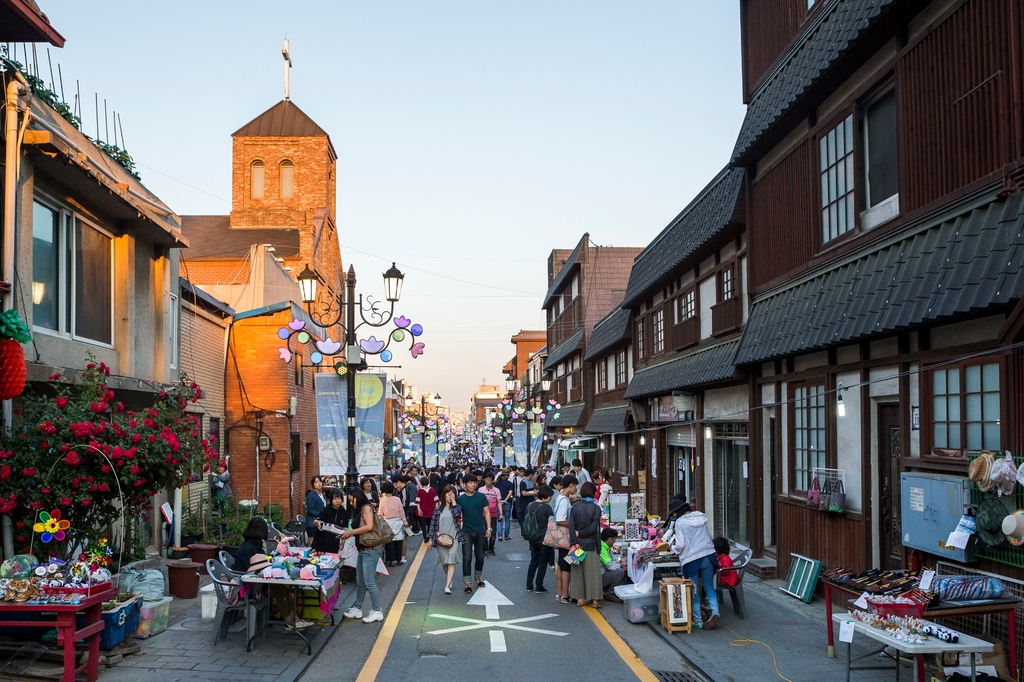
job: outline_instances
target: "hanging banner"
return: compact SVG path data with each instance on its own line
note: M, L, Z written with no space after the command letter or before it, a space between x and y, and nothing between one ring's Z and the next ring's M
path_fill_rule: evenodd
M527 424L520 422L513 424L513 449L515 464L520 467L526 467L528 463L527 459L528 455L527 444Z
M553 471L558 472L559 446L559 442L557 439L553 439L553 442L551 448L551 456L549 461L549 465Z
M438 449L437 446L436 437L432 430L427 430L422 436L425 445L424 458L424 464L428 466L434 466L437 462Z
M333 372L317 374L315 378L318 428L318 449L320 456L320 475L344 475L348 467L347 394L346 378ZM357 374L355 378L356 408L356 466L361 476L383 474L385 404L384 393L386 374Z
M538 467L541 465L540 456L543 440L543 424L539 423L531 423L529 427L530 439L530 457L528 466L533 467Z
M493 464L501 466L505 466L504 450L504 446L498 445L492 446L492 454Z

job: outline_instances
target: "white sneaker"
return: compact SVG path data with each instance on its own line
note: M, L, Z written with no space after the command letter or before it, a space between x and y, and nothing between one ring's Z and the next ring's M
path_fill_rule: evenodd
M352 606L343 616L343 618L348 619L359 619L363 618L363 614L361 610Z
M286 629L304 629L312 626L315 624L312 622L299 619L293 622L286 623Z
M371 610L366 618L363 618L363 622L368 624L375 622L383 621L384 617L382 611Z

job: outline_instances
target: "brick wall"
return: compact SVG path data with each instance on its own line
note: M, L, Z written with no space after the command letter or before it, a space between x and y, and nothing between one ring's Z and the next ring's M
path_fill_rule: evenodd
M315 395L311 368L307 365L303 371L304 386L295 385L295 364L287 364L279 358L277 330L292 319L288 310L278 313L236 321L232 327L228 352L226 379L226 418L231 431L227 441L231 457L231 469L237 499L254 499L257 473L256 437L257 415L263 414L263 433L271 439L272 453L259 452L259 499L261 504L281 504L287 520L303 512L302 504L311 477L319 471ZM299 468L291 473L289 455L292 430L299 433L303 444L310 444L304 457L300 451ZM291 419L275 414L279 411L287 412L291 396L298 398L297 415Z
M239 284L248 281L250 274L250 265L248 260L234 258L226 259L194 260L188 258L187 249L179 267L179 274L194 284L200 285L207 284Z

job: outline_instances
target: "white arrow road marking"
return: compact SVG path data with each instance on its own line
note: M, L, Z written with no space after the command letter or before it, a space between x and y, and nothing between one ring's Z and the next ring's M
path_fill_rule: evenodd
M490 644L492 653L501 652L507 652L507 648L503 631L498 630L490 630Z
M484 587L478 589L470 599L467 605L485 606L487 620L500 620L498 607L503 605L508 606L515 605L508 598L495 588L489 582L485 582Z
M434 635L447 634L492 627L496 627L557 636L567 636L569 633L527 627L516 624L555 617L560 614L550 613L537 616L520 618L506 621L494 621L480 620L442 614L428 614L433 617L460 622L471 623L470 625L427 632Z

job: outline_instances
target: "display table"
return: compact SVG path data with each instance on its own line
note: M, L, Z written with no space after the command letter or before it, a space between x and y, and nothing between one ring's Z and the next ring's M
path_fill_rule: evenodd
M664 557L660 557L649 562L648 565L654 565L654 582L657 583L662 577L676 577L681 576L681 565L678 556ZM636 551L635 547L631 545L627 550L627 574L634 583L639 582L645 571L646 565L644 568L634 567L634 555ZM634 543L637 544L647 544L645 543Z
M917 678L918 682L926 682L925 677L924 664L922 656L931 654L954 653L970 653L971 660L972 682L976 679L976 653L991 653L994 649L995 644L959 632L959 641L955 643L941 641L935 638L931 638L923 644L913 644L900 641L880 630L858 621L852 621L857 636L864 636L883 645L912 656L916 659ZM871 665L853 666L851 644L847 643L846 681L850 682L850 671L873 670L890 670L892 666ZM829 621L830 629L833 624L851 620L846 615L834 614ZM900 664L898 656L894 657L896 678L899 679ZM873 657L879 654L879 649L861 658Z
M34 604L0 601L0 627L35 626L57 627L58 636L57 643L63 646L64 654L64 664L62 682L74 682L76 675L84 670L90 682L97 679L98 669L100 634L106 626L101 617L102 602L116 598L117 590L112 588L87 596L77 605ZM79 667L75 665L76 657L75 642L88 638L88 661ZM35 616L29 620L7 620L2 617L7 613L33 614ZM79 613L84 613L84 626L77 630L77 617Z
M966 616L1005 614L1007 619L1008 655L1011 675L1015 679L1019 679L1018 674L1017 645L1015 611L1019 602L1013 597L1003 599L977 600L967 602L941 602L936 606L925 609L922 618L929 620ZM825 591L825 600L828 629L828 657L835 657L832 596L834 591L860 598L862 593L850 587L821 578Z
M246 574L241 576L242 582L247 585L263 584L268 585L288 586L292 588L295 607L299 604L299 592L303 589L317 589L321 595L321 610L326 614L330 614L331 624L334 624L333 612L340 594L333 588L339 578L339 569L335 568L328 573L312 580L276 578L264 578L256 575ZM247 652L251 651L254 640L265 632L262 622L258 619L252 619L253 632L247 631ZM307 655L311 655L311 643L298 628L293 628L293 632L304 641L307 647ZM256 590L247 590L246 598L248 602L252 599ZM296 612L295 617L299 617Z

